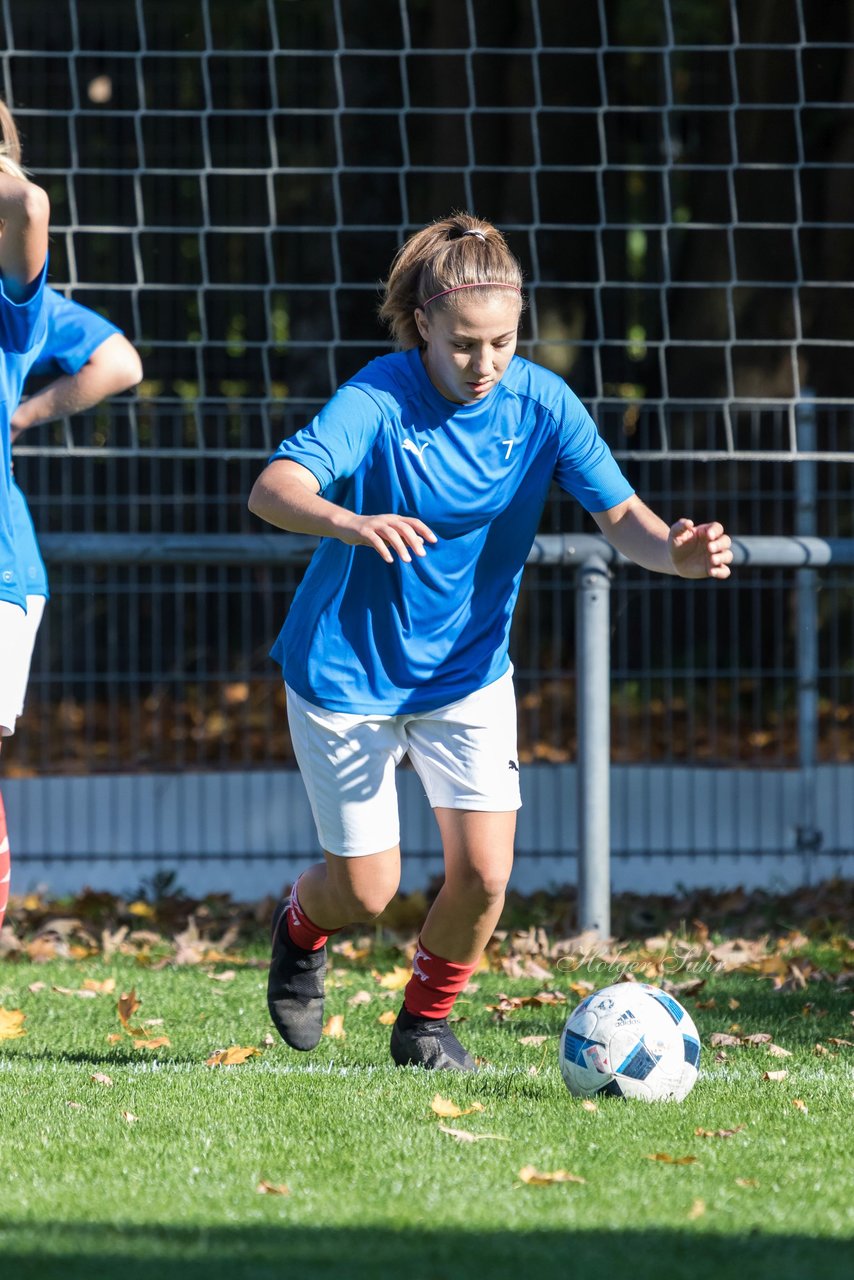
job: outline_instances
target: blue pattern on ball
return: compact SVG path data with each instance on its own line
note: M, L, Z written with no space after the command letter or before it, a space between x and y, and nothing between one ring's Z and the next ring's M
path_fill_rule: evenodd
M645 1079L654 1069L660 1059L650 1052L642 1039L635 1044L630 1052L616 1070L616 1074L639 1080Z
M684 1011L677 1001L664 992L659 990L650 993L657 1002L662 1005L672 1018L674 1022L678 1024L682 1019Z
M587 1065L584 1055L584 1051L594 1046L603 1047L601 1043L578 1034L567 1029L564 1040L564 1056L565 1060L584 1067Z
M699 1061L700 1055L700 1044L691 1037L683 1034L684 1054L685 1061L691 1065L696 1067Z

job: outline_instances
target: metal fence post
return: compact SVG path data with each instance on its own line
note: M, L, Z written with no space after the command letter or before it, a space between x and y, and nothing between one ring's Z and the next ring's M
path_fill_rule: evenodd
M818 583L816 571L810 568L801 568L796 571L797 627L798 742L800 819L796 831L797 848L803 854L805 883L811 883L813 855L822 845L822 833L817 824L816 780L818 722ZM816 532L816 463L811 459L799 459L796 463L796 533L802 537L813 537ZM799 452L816 452L816 413L810 392L805 390L804 397L796 407L797 444Z
M604 558L593 556L585 561L577 572L576 593L577 749L578 871L579 926L583 930L591 930L604 939L610 935L610 577Z

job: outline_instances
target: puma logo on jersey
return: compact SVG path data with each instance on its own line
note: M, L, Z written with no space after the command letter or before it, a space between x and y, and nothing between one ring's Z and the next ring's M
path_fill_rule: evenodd
M407 439L403 441L402 448L409 451L417 454L419 458L423 458L423 454L427 447L429 447L430 442L428 441L419 447L412 441Z

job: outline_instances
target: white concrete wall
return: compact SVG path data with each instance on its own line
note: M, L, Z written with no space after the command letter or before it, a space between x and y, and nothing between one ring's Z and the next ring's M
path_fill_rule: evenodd
M132 891L158 870L173 869L186 892L227 891L244 900L278 892L318 850L312 819L299 775L293 771L267 772L111 776L2 780L13 854L13 893L44 884L54 893L74 892L84 885L116 892ZM854 875L854 766L823 766L816 771L814 802L823 848L808 862L796 846L803 783L795 772L617 766L611 771L612 882L614 889L666 893L683 886L784 888L837 875ZM575 767L538 765L524 767L514 887L526 892L576 881ZM437 831L417 776L404 768L398 772L404 857L404 890L422 886L442 868Z

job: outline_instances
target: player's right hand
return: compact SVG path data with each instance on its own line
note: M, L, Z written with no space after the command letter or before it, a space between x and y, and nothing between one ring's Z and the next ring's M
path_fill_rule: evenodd
M394 552L405 562L411 562L411 551L422 558L426 553L424 543L435 543L437 538L430 528L417 518L393 514L355 516L351 526L339 535L347 544L370 546L388 563L394 563Z

